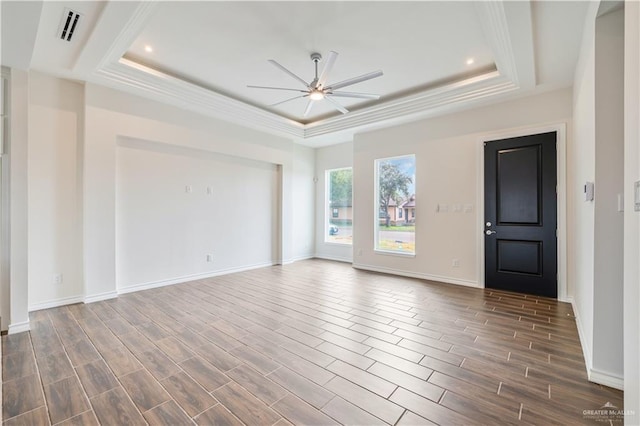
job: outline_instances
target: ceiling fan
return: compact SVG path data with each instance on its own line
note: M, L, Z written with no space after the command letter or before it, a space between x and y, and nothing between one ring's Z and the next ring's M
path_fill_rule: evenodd
M302 117L308 116L315 102L325 99L331 103L333 107L344 114L349 112L346 108L338 103L333 97L339 97L369 99L379 99L380 95L364 93L337 91L338 89L382 76L383 72L379 70L332 84L327 84L328 76L338 56L338 52L330 51L328 58L319 76L318 73L318 63L323 59L320 53L312 53L310 57L315 66L315 77L309 84L304 80L271 58L269 62L289 75L303 85L305 89L302 89L248 85L247 87L251 88L294 91L302 93L302 94L271 105L269 106L276 106L296 99L308 97L309 101Z

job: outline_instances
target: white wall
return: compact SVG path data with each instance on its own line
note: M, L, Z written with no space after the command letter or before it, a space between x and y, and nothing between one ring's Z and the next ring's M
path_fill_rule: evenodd
M314 234L316 217L315 206L315 197L316 185L314 181L314 176L316 175L315 162L316 149L311 148L296 144L293 147L294 156L293 165L293 191L296 195L292 213L293 249L293 253L292 260L297 260L311 258L314 256L314 250L315 238Z
M620 117L624 114L621 103L621 44L622 12L614 12L596 19L599 3L592 3L587 14L580 57L576 71L574 86L574 117L575 147L570 152L575 187L574 191L573 234L575 262L571 265L574 285L574 304L589 380L617 388L623 388L623 341L622 337L623 321L621 315L623 266L620 261L622 257L623 231L621 224L622 217L617 211L617 194L622 191L622 138ZM582 187L586 181L595 182L595 202L584 202Z
M28 121L29 81L28 73L20 70L11 70L11 116L9 153L10 204L9 208L10 224L10 323L8 328L9 334L29 330L28 303L28 203L27 199L28 189Z
M81 301L89 302L116 296L120 284L122 292L131 290L133 285L169 282L204 274L213 275L228 271L275 263L285 263L310 256L313 251L314 216L313 205L314 149L296 146L290 141L92 84L82 85L37 73L12 70L12 121L9 154L11 189L11 244L10 333L28 330L28 310ZM155 230L136 228L139 233L118 241L124 250L145 264L116 272L117 235L116 214L120 224L135 228L137 218L134 213L149 207L162 207L153 216L161 223L170 223L172 219L163 209L169 203L144 205L145 197L135 200L129 192L121 200L139 201L139 204L121 204L131 211L116 208L116 177L125 177L127 191L136 189L143 192L150 188L134 186L136 166L171 183L183 178L193 180L194 190L210 178L221 184L222 174L236 190L233 194L217 194L215 212L225 210L230 220L234 218L244 221L241 238L226 244L216 240L213 246L203 246L206 238L194 231L204 223L190 223L191 228L173 243L183 251L171 257L181 265L166 271L167 255L144 259L151 247L148 243L137 246L142 232ZM137 157L119 141L136 140L166 147L171 153L143 150L142 157ZM180 159L170 174L163 175L161 155ZM212 250L214 262L203 265L198 252ZM203 220L211 227L213 219L191 217L182 222ZM124 174L118 175L116 167L122 161ZM54 285L54 277L62 274L62 282ZM260 215L246 223L246 216L256 214ZM120 265L128 266L120 257Z
M315 212L316 216L315 233L315 256L321 258L349 262L353 262L353 247L349 245L325 242L326 234L326 229L325 224L327 220L327 196L326 192L327 184L325 177L325 171L333 169L344 168L353 166L353 142L346 142L340 144L316 149L316 175L317 181L315 189ZM354 174L354 179L358 178ZM358 208L354 205L354 210Z
M566 89L551 92L378 131L356 135L354 143L354 203L357 207L354 218L354 266L362 268L402 274L464 285L479 286L484 278L480 276L481 224L483 213L479 209L482 178L479 174L483 139L510 129L531 129L551 123L567 123L571 116L571 91ZM416 253L413 257L383 254L374 251L374 159L415 153L416 159ZM452 204L471 205L471 212L454 212ZM447 204L450 211L438 213L435 208L439 204ZM452 267L452 259L460 259L460 267Z
M116 185L118 153L117 142L126 138L168 145L175 149L197 150L221 156L230 156L269 164L280 168L278 197L280 216L277 263L284 263L309 255L304 251L313 241L306 241L313 228L313 208L296 209L297 203L308 203L313 174L309 149L295 149L292 141L200 115L88 83L85 90L84 184L84 252L85 300L92 301L116 296L116 253L119 248L116 241L116 216L120 214L116 204ZM229 252L228 265L235 269L253 267L253 260L242 260L242 252ZM134 280L129 278L122 284L131 285L133 281L150 279L154 282L161 281L159 276L148 278L139 277ZM191 270L181 269L181 273L202 274L202 269L193 265ZM271 256L270 252L259 255L260 259ZM168 276L164 280L175 280L176 276ZM148 259L151 265L155 264L155 259Z
M278 258L278 168L273 164L243 159L203 151L141 141L120 140L116 154L116 278L118 291L128 291L169 282L179 282L219 273L274 264ZM212 256L211 262L207 260L207 254Z
M575 278L571 281L575 284L573 295L575 311L587 370L591 371L592 363L593 335L593 314L594 306L593 293L594 271L593 265L594 251L594 202L584 202L582 187L586 182L595 182L595 20L598 4L594 2L587 13L580 56L576 69L573 96L574 118L574 134L575 142L574 149L569 150L569 159L573 166L573 191L568 191L573 201L573 226L574 260L571 264L570 274Z
M623 303L623 213L618 210L618 195L623 193L624 141L623 103L624 65L624 9L619 9L596 19L595 60L595 171L596 197L594 201L594 293L593 374L603 374L607 377L616 377L621 388L623 379L623 313L620 307Z
M81 251L80 196L79 192L78 159L79 137L82 133L83 85L47 76L36 72L29 72L29 83L28 202L29 207L28 220L29 231L28 244L28 266L29 310L44 308L49 306L80 301L83 294ZM62 281L57 285L54 281L54 275L61 275Z
M640 212L634 211L633 183L640 180L640 2L625 2L625 52L624 77L625 91L624 102L625 138L624 171L625 175L624 250L624 402L625 410L632 410L636 414L627 416L625 425L640 425L640 308L640 261Z

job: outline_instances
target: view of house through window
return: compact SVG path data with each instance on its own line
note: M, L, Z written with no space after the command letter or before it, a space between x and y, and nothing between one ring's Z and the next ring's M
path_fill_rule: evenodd
M415 254L415 155L404 156L380 159L376 160L376 171L378 219L375 223L376 229L376 250L382 251Z
M325 241L335 243L352 244L353 223L352 206L352 168L326 170L327 193L327 224L325 236Z

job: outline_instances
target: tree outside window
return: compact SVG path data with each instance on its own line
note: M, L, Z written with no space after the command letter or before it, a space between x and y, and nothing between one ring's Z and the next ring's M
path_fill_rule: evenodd
M415 254L415 154L406 156L387 158L376 160L376 182L378 219L375 224L376 230L376 250L381 251Z
M324 173L327 184L327 204L325 242L344 244L352 244L353 220L352 197L352 168L344 168L340 169L328 170Z

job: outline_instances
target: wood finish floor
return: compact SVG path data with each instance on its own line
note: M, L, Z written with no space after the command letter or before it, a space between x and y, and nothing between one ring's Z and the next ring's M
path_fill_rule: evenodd
M622 392L588 383L571 306L554 300L504 292L466 288L359 271L346 264L311 259L285 266L256 270L123 295L117 299L85 305L74 305L31 313L31 332L3 336L4 425L84 425L167 424L232 425L345 424L374 425L467 424L603 424L583 416L583 410L596 410L609 402L622 409Z

